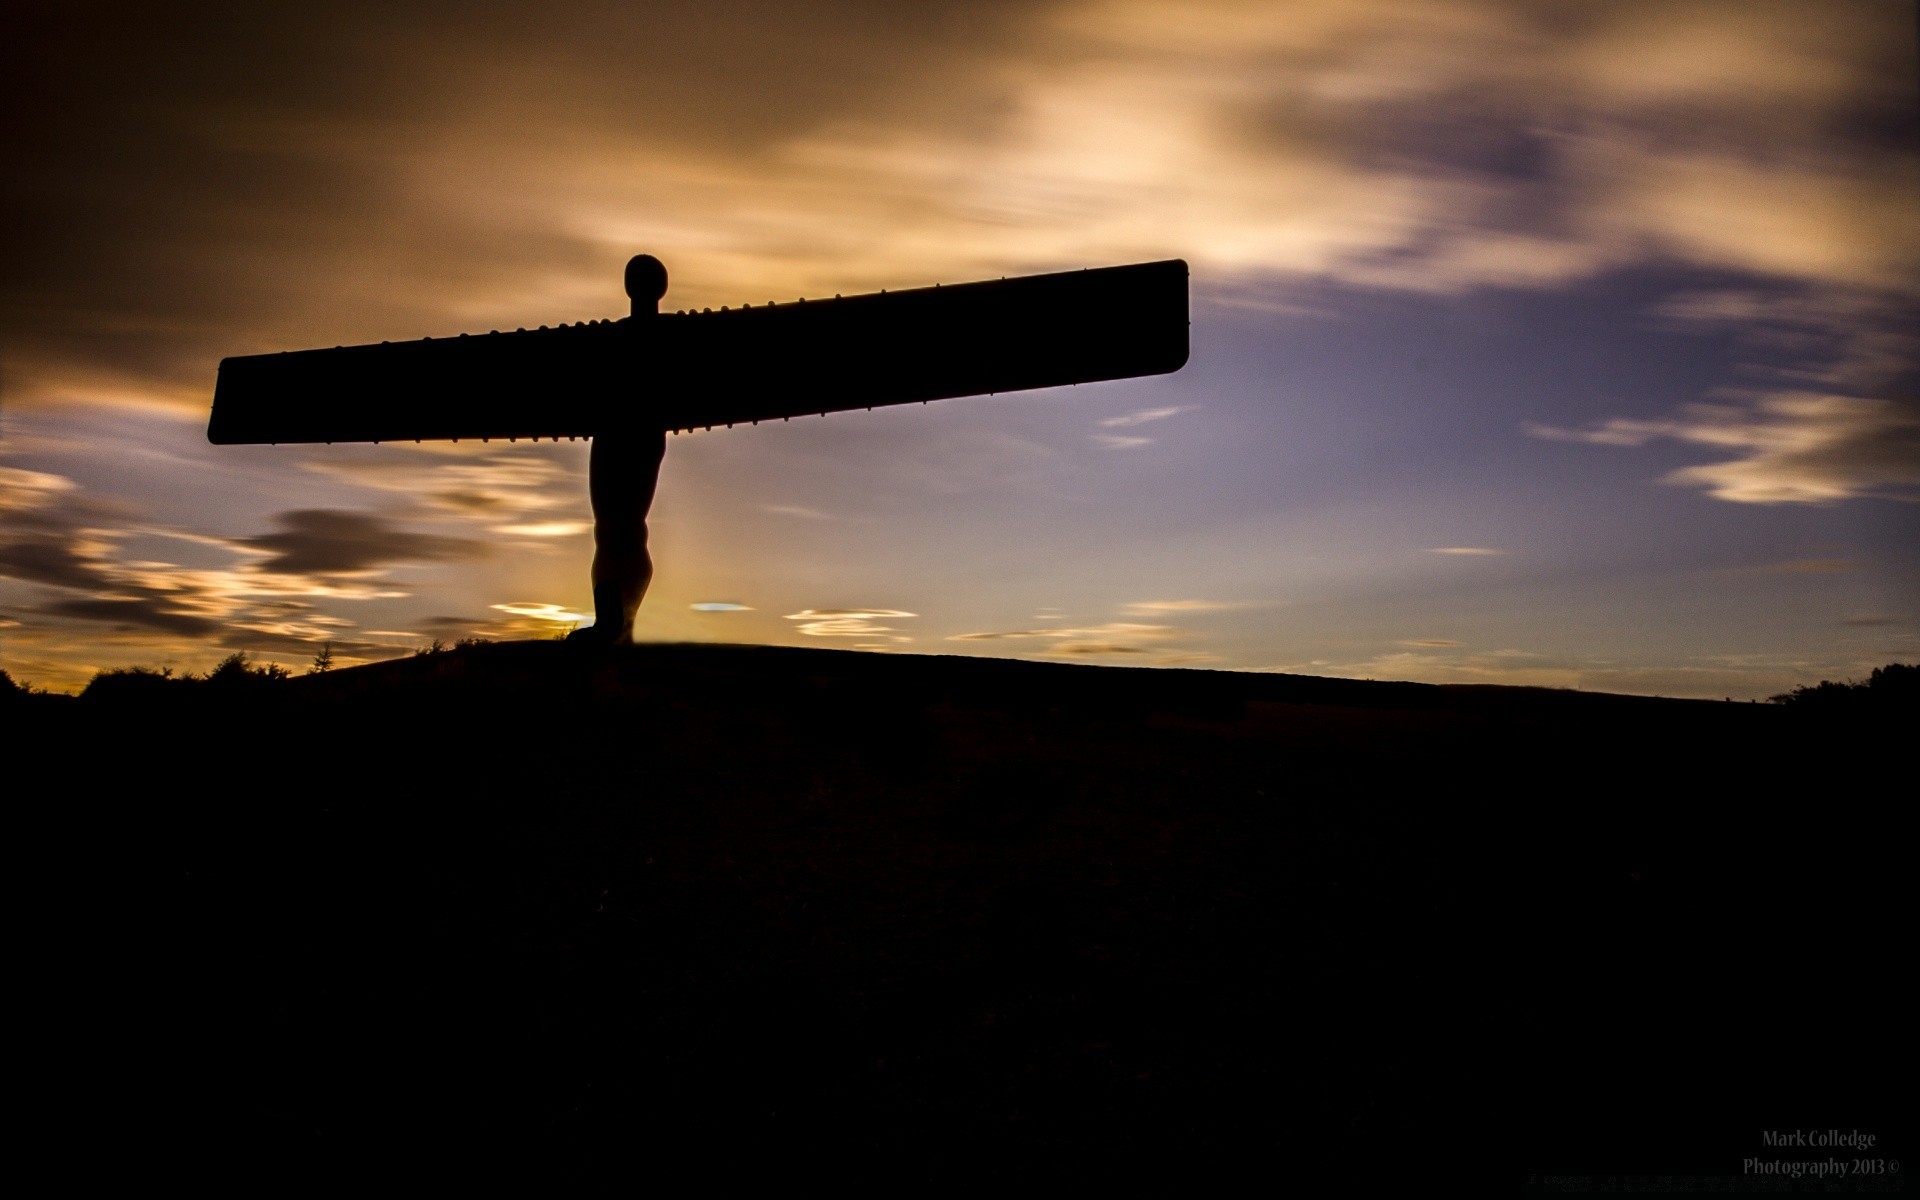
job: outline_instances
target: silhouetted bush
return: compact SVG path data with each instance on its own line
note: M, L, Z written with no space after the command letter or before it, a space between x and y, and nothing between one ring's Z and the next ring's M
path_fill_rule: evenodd
M100 671L81 693L81 698L88 701L136 701L180 692L198 681L190 677L175 677L172 668L129 667Z
M1896 663L1872 670L1869 680L1840 682L1823 680L1814 685L1804 685L1769 698L1771 702L1819 712L1866 711L1882 712L1920 707L1920 666Z
M251 663L245 651L236 651L216 665L204 680L210 686L221 689L232 689L258 686L282 682L290 678L290 672L276 663L258 666Z
M1878 702L1901 707L1913 707L1920 703L1920 665L1897 663L1873 670L1868 684L1869 692Z
M99 672L81 694L84 700L122 702L144 701L168 695L215 694L230 695L280 683L290 678L290 672L277 664L254 665L244 651L235 651L204 676L190 674L176 675L171 667L156 668L138 667L118 668Z
M22 714L30 710L41 711L71 702L76 698L65 693L54 693L26 682L14 680L8 672L0 669L0 709L6 710L10 717Z
M413 652L413 657L434 657L467 651L483 646L493 644L493 639L474 636L459 638L450 645L441 639L436 638L427 646L416 648Z

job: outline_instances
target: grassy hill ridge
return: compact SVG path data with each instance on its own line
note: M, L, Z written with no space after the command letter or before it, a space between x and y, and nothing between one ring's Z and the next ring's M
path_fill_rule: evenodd
M1356 1172L1688 1169L1729 1159L1763 1126L1882 1118L1891 1078L1865 1046L1898 1026L1875 966L1895 939L1889 806L1846 780L1883 734L1770 706L1177 670L1139 670L746 647L652 646L601 656L553 642L486 645L235 689L167 689L37 708L11 726L70 794L55 824L58 870L93 882L72 936L86 979L63 1016L105 1033L151 1089L134 1106L174 1147L215 1157L235 1138L274 1153L336 1160L378 1148L453 1154L523 1152L642 1162L665 1178L711 1173L716 1144L734 1174L896 1182L1230 1180L1249 1170L1336 1185Z

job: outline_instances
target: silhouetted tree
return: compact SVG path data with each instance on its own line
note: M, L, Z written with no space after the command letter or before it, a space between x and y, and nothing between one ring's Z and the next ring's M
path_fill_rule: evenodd
M309 667L308 674L324 674L333 668L333 654L330 642L326 642L314 657Z
M1770 702L1823 712L1858 711L1885 712L1900 708L1920 707L1920 666L1897 663L1874 669L1868 680L1839 682L1824 680L1814 685L1803 685L1770 697Z
M280 682L289 678L291 672L275 663L270 663L264 666L254 666L245 651L235 651L217 665L206 677L206 684L225 689Z
M1868 684L1869 692L1879 704L1903 707L1920 707L1920 665L1895 663L1873 670Z
M123 701L150 697L163 692L172 694L200 681L192 677L176 677L171 667L158 668L129 667L99 671L81 693L81 699L89 701Z

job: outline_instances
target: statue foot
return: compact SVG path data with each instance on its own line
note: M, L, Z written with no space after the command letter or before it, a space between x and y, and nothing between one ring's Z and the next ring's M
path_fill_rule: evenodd
M592 648L630 646L634 644L630 632L623 633L611 627L596 624L574 630L567 635L566 642L570 645L580 646Z

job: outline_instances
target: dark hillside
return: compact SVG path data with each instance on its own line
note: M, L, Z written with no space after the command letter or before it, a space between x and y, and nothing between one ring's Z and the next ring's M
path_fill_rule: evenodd
M61 1075L48 1086L107 1141L146 1142L211 1169L261 1151L327 1165L384 1147L469 1166L529 1153L628 1163L639 1177L920 1181L1360 1178L1738 1169L1762 1128L1887 1125L1896 1030L1891 803L1861 773L1897 731L1774 707L1483 688L736 647L649 646L607 657L555 642L490 645L248 686L106 688L78 702L14 706L14 759L37 764L49 851L59 1019L136 1088Z

